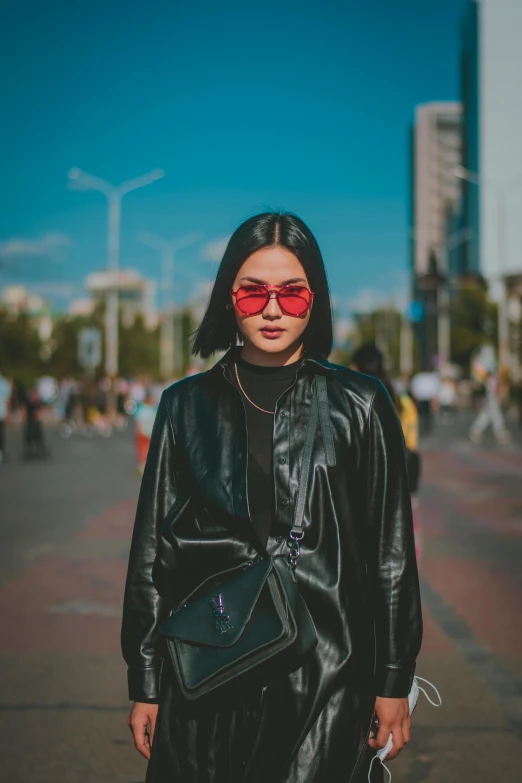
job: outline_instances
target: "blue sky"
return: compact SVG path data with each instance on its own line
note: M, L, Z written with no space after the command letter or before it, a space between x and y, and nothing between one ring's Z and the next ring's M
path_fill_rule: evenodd
M68 189L66 171L73 165L116 183L160 166L166 170L165 179L124 197L121 264L157 278L160 270L159 254L138 242L137 235L143 229L171 238L198 231L201 240L180 252L175 275L176 300L181 301L195 293L216 272L207 247L231 233L243 219L270 206L293 210L311 226L323 251L334 295L344 305L401 289L408 269L409 184L408 131L416 103L459 98L459 25L467 0L323 0L319 2L195 0L189 4L175 0L119 1L21 0L3 11L0 58L4 74L1 160L0 287L20 281L31 284L62 307L69 296L80 296L84 275L105 265L106 205L101 194Z

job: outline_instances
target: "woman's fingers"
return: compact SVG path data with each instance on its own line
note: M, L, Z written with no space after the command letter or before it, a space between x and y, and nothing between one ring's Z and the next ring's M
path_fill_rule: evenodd
M391 760L398 755L410 737L410 718L407 698L377 697L375 705L375 718L378 723L378 732L368 743L372 749L377 750L386 747L391 733L392 736L392 748L386 757Z
M392 729L391 724L385 723L380 721L377 731L373 738L368 743L373 749L378 750L386 746Z
M396 726L384 724L380 726L376 736L368 740L368 745L374 750L378 750L385 747L388 742L390 734L392 734L392 740L393 744L392 748L386 758L390 760L397 756L409 740L409 727L405 726L404 728L397 724Z
M158 709L157 705L152 705L136 702L131 711L128 722L132 732L135 746L138 751L148 760L150 759L152 744Z
M149 737L147 733L147 723L144 724L142 720L136 716L131 719L131 730L132 730L135 747L148 761L150 758L150 750Z
M387 757L388 760L391 760L397 756L404 747L405 743L403 732L401 727L397 727L392 730L393 746Z
M151 715L150 722L150 746L152 749L152 745L154 740L155 726L156 728L156 721L157 713L153 715Z

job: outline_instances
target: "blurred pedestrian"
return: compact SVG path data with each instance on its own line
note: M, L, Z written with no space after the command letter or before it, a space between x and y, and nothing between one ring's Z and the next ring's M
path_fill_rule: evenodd
M9 411L10 402L12 394L11 382L5 376L4 377L0 369L0 463L5 460L6 450L6 427Z
M46 375L38 379L35 387L39 398L43 406L48 406L54 403L58 397L59 391L59 387L56 379L51 376Z
M158 406L154 402L152 394L147 392L144 400L138 404L135 414L135 443L138 466L138 470L142 475L145 465L147 456L155 418Z
M78 400L78 385L75 379L69 377L65 377L60 381L59 388L59 394L58 398L59 410L62 421L67 422L73 421L75 416L75 410Z
M445 376L441 380L438 397L440 420L442 424L450 424L453 420L455 415L457 398L457 391L455 382L451 377Z
M432 372L419 372L412 377L411 390L414 397L418 404L420 432L421 435L428 435L432 430L433 405L437 398L439 390L439 379L436 373Z
M351 365L353 369L379 379L390 395L400 420L405 440L409 486L412 497L412 505L414 513L414 524L417 555L420 559L422 545L419 512L417 493L419 487L421 471L421 458L418 450L418 413L416 405L405 389L406 385L403 381L401 385L402 393L398 393L391 381L385 367L384 355L377 347L374 342L368 342L359 347L353 354Z
M33 385L25 395L24 401L25 415L24 444L23 459L41 459L49 455L46 446L44 436L42 420L42 416L44 405L39 395L37 387Z
M516 399L516 403L518 415L518 426L522 429L522 374L520 374L515 388Z
M119 419L125 420L127 416L125 404L129 398L130 388L130 384L125 378L119 378L116 382L116 414Z
M393 734L392 759L410 737L408 699L422 634L420 600L402 432L392 403L379 382L326 361L332 342L331 304L323 261L316 240L303 222L291 214L268 213L248 219L230 238L193 349L202 358L227 351L211 370L177 382L163 393L154 425L138 503L123 608L122 646L128 666L129 697L134 701L129 720L136 748L149 760L146 783L211 781L215 783L359 783L368 780L371 761ZM374 768L372 783L383 780L381 767Z
M498 443L504 445L510 442L511 438L510 434L506 427L499 400L499 388L498 377L493 373L486 369L483 384L483 395L481 409L478 415L472 424L469 431L469 437L475 444L480 444L484 433L490 425Z

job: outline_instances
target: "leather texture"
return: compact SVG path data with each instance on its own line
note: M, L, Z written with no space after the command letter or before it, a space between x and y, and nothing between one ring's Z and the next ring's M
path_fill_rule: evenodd
M266 549L257 538L249 517L247 489L247 436L244 403L232 380L234 349L209 371L174 384L163 395L155 423L137 509L124 602L122 644L129 675L129 696L135 700L159 700L160 706L147 783L266 783L267 779L276 783L355 783L370 761L366 746L376 695L399 697L408 695L423 634L410 500L402 430L390 398L379 381L320 359L306 358L293 384L278 401L273 424L275 522ZM298 585L317 629L318 643L298 671L274 671L265 682L247 687L235 697L205 708L183 701L168 665L162 666L166 651L158 626L176 604L210 575L268 556L286 552L286 537L291 528L315 372L325 376L331 431L336 463L329 468L320 430L316 433L309 485L304 511L305 535L301 548Z

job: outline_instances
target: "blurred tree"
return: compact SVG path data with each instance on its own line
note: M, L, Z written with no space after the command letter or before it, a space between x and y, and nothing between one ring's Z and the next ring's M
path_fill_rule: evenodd
M41 358L42 344L33 319L29 314L13 315L4 310L0 310L0 368L4 375L11 377L27 386L31 385L43 371L43 362Z
M79 378L86 374L78 361L78 335L81 329L94 327L100 329L102 336L102 361L95 375L99 377L104 374L104 307L101 303L90 316L59 316L54 319L52 335L45 353L33 318L26 314L14 315L0 309L0 368L5 375L16 378L26 386L32 384L36 378L45 373L57 378L68 376ZM148 329L142 316L137 316L132 323L125 325L120 320L119 345L119 369L122 376L131 377L145 374L153 379L159 378L159 328ZM191 311L187 309L182 312L180 320L182 333L183 361L183 372L190 365L190 349L193 326Z
M181 317L182 338L183 354L183 372L185 372L191 363L191 354L192 334L194 330L194 326L191 309L187 309L182 312Z
M451 358L453 362L459 365L467 372L469 368L471 354L479 346L486 343L496 344L497 338L497 305L489 300L486 286L475 283L465 284L456 292L452 298L450 309L451 325Z
M120 323L119 356L119 372L121 376L130 377L141 375L147 375L157 379L159 372L159 328L149 329L145 324L143 316L137 315L132 324L126 327Z
M67 376L79 377L85 373L78 361L78 335L81 329L95 327L103 331L103 309L100 305L90 316L69 316L65 315L57 318L54 323L51 344L51 354L46 365L46 371L58 379Z

